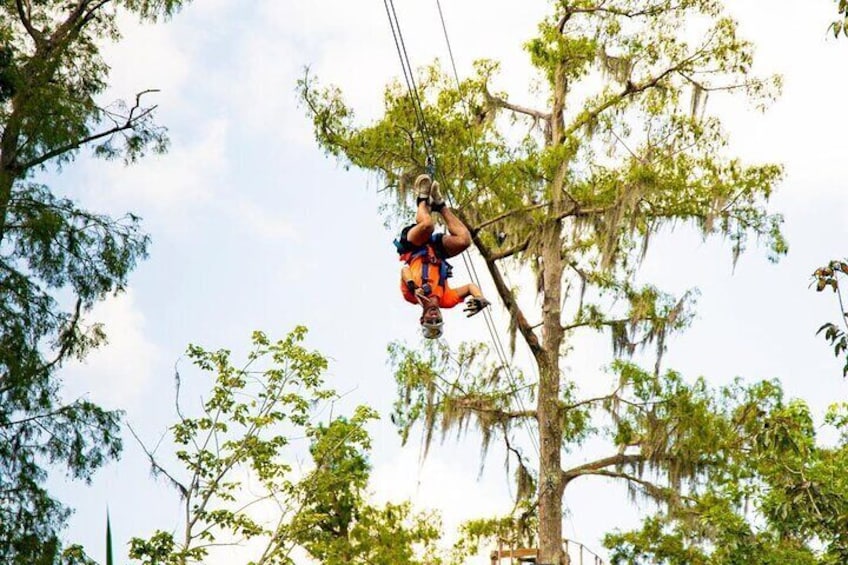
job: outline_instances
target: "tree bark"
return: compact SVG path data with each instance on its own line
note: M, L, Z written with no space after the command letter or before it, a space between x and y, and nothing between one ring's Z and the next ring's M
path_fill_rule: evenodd
M19 126L16 113L13 111L0 140L0 242L2 242L5 234L6 228L8 209L12 194L12 189L17 176L13 170L17 147Z
M565 333L561 324L562 279L565 265L562 255L562 220L558 213L564 207L564 194L563 189L565 165L559 167L551 186L551 198L553 213L544 230L542 238L543 300L542 308L543 328L542 338L544 359L539 368L540 375L537 406L540 446L539 515L539 565L567 565L567 558L562 549L562 516L563 482L561 462L562 430L559 357ZM563 112L567 86L563 67L561 63L556 70L551 118L551 145L562 144L564 131Z

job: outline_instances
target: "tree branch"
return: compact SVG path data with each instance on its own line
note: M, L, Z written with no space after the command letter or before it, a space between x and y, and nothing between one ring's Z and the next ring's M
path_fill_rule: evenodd
M78 325L81 318L81 313L82 299L78 298L75 305L74 313L71 318L70 325L64 333L68 334L72 337L68 337L63 341L59 351L53 359L43 365L40 369L40 371L49 370L64 359L68 352L74 344L73 333Z
M564 481L567 482L577 477L585 475L600 474L597 472L610 467L645 462L646 458L643 454L633 454L629 455L623 454L618 454L604 458L575 467L562 473Z
M579 217L587 217L592 215L605 213L612 208L612 206L596 208L583 208L575 201L574 205L570 208L560 213L556 217L556 219L560 220L570 216ZM569 198L573 199L569 194Z
M483 257L500 297L535 358L539 362L543 364L546 360L546 355L538 337L534 332L530 324L512 294L493 258L493 253L485 244L476 233L471 233L472 240ZM461 220L465 221L461 213L457 212Z
M67 404L55 410L48 412L32 416L20 420L5 422L7 423L0 423L0 428L16 426L59 415L72 408L75 404Z
M678 64L667 69L653 78L639 85L633 83L628 81L623 91L616 95L612 96L591 111L587 111L581 114L564 133L563 137L566 138L587 124L595 120L598 116L609 108L619 103L628 97L642 92L656 86L665 78L678 70Z
M524 213L551 205L549 202L535 204L524 208L510 210L484 221L469 230L473 233L477 233L483 229L491 225L518 214Z
M86 15L86 11L94 0L80 0L70 12L65 20L54 32L48 39L51 48L61 43L67 38L71 36L72 32L78 33L81 29L91 18L94 12L112 0L100 0Z
M496 261L504 259L523 251L525 251L528 247L532 236L528 236L523 242L513 247L499 252L495 252L491 253L490 258L492 261Z
M149 451L145 445L136 433L131 425L127 422L127 426L133 436L144 452L148 459L154 474L163 474L169 481L180 493L183 498L187 498L189 490L180 482L176 479L163 467L158 463L153 453Z
M583 327L592 327L599 326L595 329L600 329L600 326L611 326L622 323L629 323L633 321L631 318L624 318L622 319L614 319L589 321L577 322L562 326L563 330L567 332L571 330ZM637 321L645 321L649 319L640 319Z
M456 404L460 407L475 412L493 414L507 420L523 418L529 418L536 419L536 410L532 409L513 411L503 410L496 408L490 408L480 405L475 398L471 397L472 398L456 399Z
M551 205L551 203L540 203L529 207L518 210L511 210L482 223L469 231L475 235L482 229L496 222L503 220L512 215L537 209ZM557 215L556 219L560 220L566 217L572 216L577 217L585 217L590 215L603 213L609 209L608 207L583 209L579 205L575 205ZM532 238L532 234L519 244L505 250L494 252L490 252L489 258L493 261L497 261L510 257L527 249Z
M578 408L582 406L599 402L612 399L617 397L618 393L621 389L620 385L616 390L611 393L607 395L585 399L574 403L562 406L562 410L566 411Z
M584 14L603 13L632 19L644 16L653 17L666 12L671 12L680 9L682 5L668 6L664 6L660 4L646 7L638 10L625 10L613 7L609 8L599 5L582 8L567 8L566 14L563 15L558 24L558 28L561 34L565 25L572 15L579 14Z
M134 112L140 108L140 98L145 94L159 91L155 89L149 89L136 94L136 104L131 110L124 123L65 145L53 149L22 164L18 165L19 170L25 170L42 164L47 161L64 153L78 149L83 146L93 142L127 130L133 129L137 122L142 120L156 110L158 106L153 106L145 109L137 116L133 116Z
M19 17L24 27L36 44L37 48L43 45L44 38L43 34L32 25L30 16L31 8L28 2L25 7L22 0L16 0L16 5Z
M628 482L635 483L641 486L654 498L659 498L663 491L663 488L647 480L625 473L606 470L599 470L589 473L584 473L583 476L588 475L622 479Z
M489 92L488 88L484 86L484 94L488 102L489 102L497 106L514 112L532 117L537 120L543 120L547 122L551 119L551 114L527 107L511 103L504 99L493 95Z

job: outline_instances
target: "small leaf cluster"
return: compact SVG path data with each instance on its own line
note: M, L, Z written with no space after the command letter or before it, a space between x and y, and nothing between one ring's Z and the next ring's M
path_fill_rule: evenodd
M833 0L837 5L837 12L841 19L834 20L829 26L828 31L832 32L835 38L839 38L840 34L848 36L848 0Z
M848 262L833 260L826 265L815 270L813 274L813 283L818 293L829 287L837 296L841 317L840 323L827 322L817 330L816 335L823 334L824 339L830 344L836 357L845 356L846 361L842 371L843 377L848 376L848 338L844 328L848 329L848 313L844 306L839 281L840 277L848 274Z

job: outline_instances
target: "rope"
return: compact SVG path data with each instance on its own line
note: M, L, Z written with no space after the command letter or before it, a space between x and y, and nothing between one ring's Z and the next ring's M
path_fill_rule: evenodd
M419 128L424 136L428 173L435 177L435 162L433 142L426 125L426 121L402 33L395 9L393 0L384 0L384 3L409 94L412 101L416 119ZM501 364L506 370L509 383L513 390L521 411L525 411L524 404L518 391L517 380L514 375L507 355L490 310L486 308L483 312L485 322L496 353ZM447 46L458 91L461 86L440 1L436 0L443 31ZM469 255L466 250L461 255L469 276L476 285L480 288L479 276ZM536 438L526 419L522 419L537 455L540 456L540 449ZM446 191L447 200L451 208L455 207L450 192Z

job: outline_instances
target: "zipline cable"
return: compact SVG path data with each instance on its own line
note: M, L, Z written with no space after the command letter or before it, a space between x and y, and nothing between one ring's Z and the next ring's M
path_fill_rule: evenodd
M408 55L393 0L384 0L384 4L404 76L405 82L412 102L417 124L424 137L424 141L426 156L426 164L428 172L432 176L435 169L434 153L432 143L432 139L429 132L415 81L414 74Z
M488 309L484 314L498 355L508 374L511 386L517 391L516 380L504 346L491 313ZM461 88L461 82L459 76L442 6L440 0L436 0L439 17L458 93L459 95ZM479 288L479 276L472 260L463 258L470 275ZM540 451L536 438L528 425L528 434L538 456ZM521 412L526 411L519 393L515 393ZM475 142L473 146L475 158L479 163L479 156ZM447 199L451 200L449 192ZM453 208L453 201L449 202Z
M383 0L398 55L404 75L405 82L411 99L418 127L424 137L428 173L434 176L436 171L433 141L428 131L421 101L414 78L414 72L411 66L393 0ZM486 309L483 313L485 322L500 362L505 369L516 399L522 412L526 411L507 355L490 311ZM436 1L458 91L461 86L440 2ZM479 277L474 265L466 251L462 253L462 258L470 277L475 284L480 287ZM540 456L540 449L535 436L526 419L522 419L537 455ZM450 206L455 207L449 191L445 191Z

